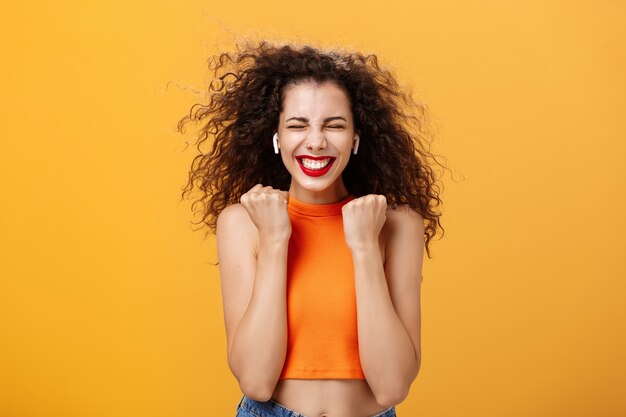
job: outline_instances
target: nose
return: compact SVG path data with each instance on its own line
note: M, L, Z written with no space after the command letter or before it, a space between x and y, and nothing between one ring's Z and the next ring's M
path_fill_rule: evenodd
M326 146L326 139L324 134L321 129L317 130L311 132L306 139L306 148L311 150L324 149Z

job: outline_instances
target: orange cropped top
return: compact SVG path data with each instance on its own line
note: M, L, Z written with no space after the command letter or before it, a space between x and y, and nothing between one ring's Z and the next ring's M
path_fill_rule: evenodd
M352 255L346 244L343 231L342 207L357 196L350 195L338 202L327 204L313 204L302 202L289 195L288 208L292 229L288 250L287 282L288 345L285 362L279 379L365 379L360 362L358 346L356 296Z

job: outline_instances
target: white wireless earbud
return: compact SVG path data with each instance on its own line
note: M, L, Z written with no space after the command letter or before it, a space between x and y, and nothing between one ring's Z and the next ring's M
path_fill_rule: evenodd
M278 142L278 136L277 132L276 132L273 137L273 143L275 155L279 153Z

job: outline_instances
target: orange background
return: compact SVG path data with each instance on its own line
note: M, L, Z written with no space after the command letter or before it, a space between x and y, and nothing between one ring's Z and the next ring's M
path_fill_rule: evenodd
M206 57L217 50L231 49L237 39L272 39L349 47L377 55L430 108L438 133L434 151L444 155L455 175L445 174L444 239L433 243L433 258L425 261L422 300L422 368L406 401L396 407L399 416L525 416L626 416L625 256L626 54L626 3L619 1L524 1L288 2L108 1L92 2L9 2L0 17L2 68L0 78L0 171L3 201L0 212L0 417L234 416L240 393L226 362L226 345L214 238L192 231L189 201L178 202L194 150L184 146L193 136L175 133L176 124L207 87Z

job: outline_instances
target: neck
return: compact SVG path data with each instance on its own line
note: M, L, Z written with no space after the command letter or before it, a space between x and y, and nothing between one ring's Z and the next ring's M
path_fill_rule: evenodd
M302 187L292 183L288 191L290 195L294 196L299 201L311 204L331 204L340 201L348 196L349 194L342 181L341 183L334 187L330 187L323 190L313 190Z

